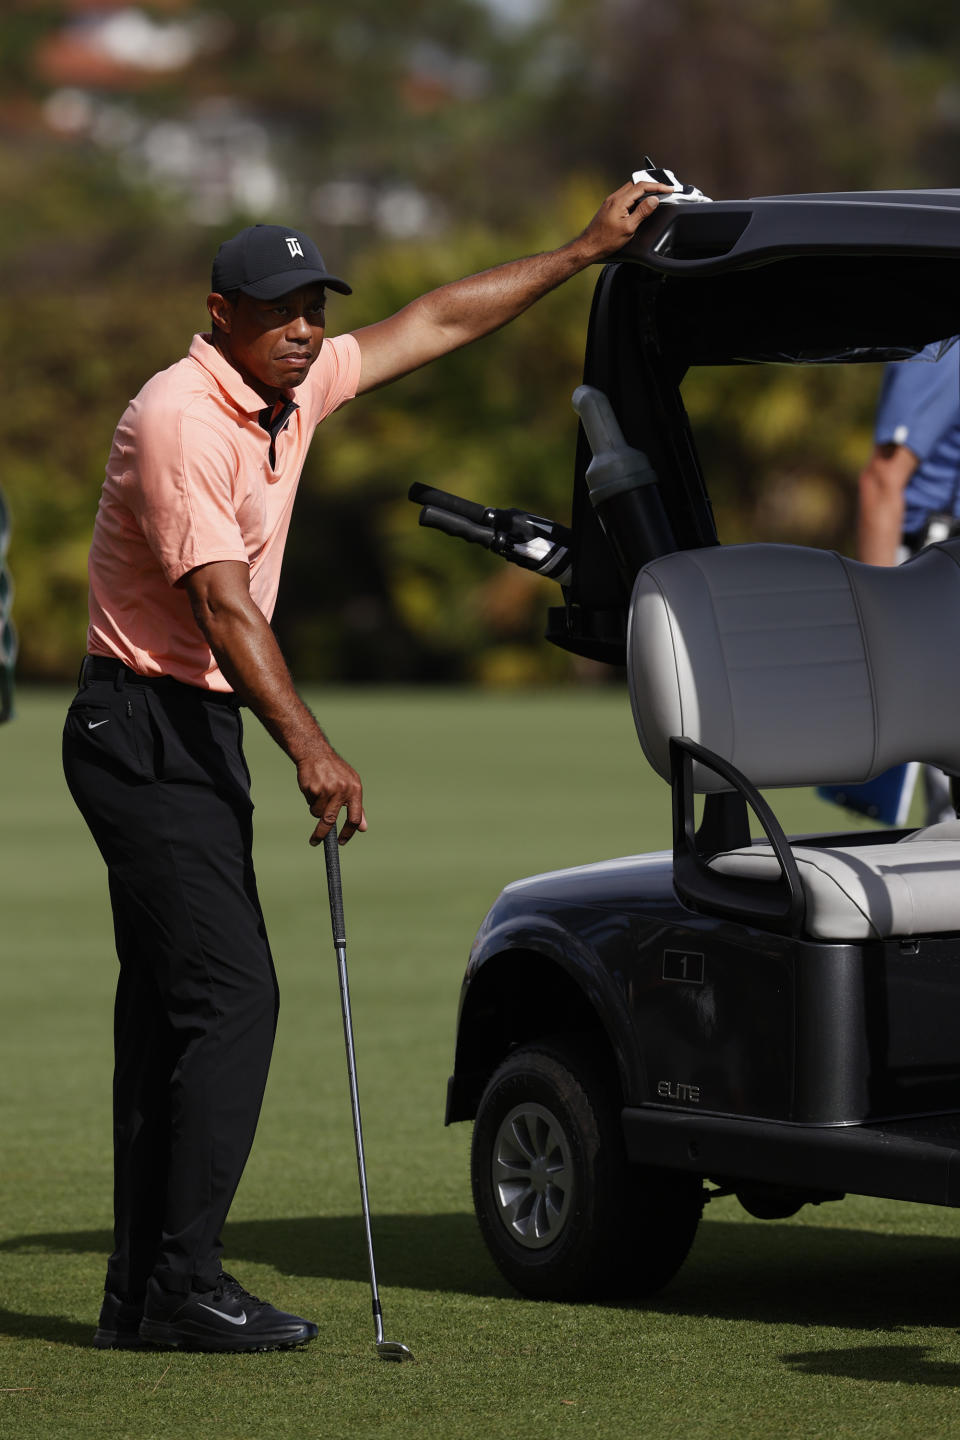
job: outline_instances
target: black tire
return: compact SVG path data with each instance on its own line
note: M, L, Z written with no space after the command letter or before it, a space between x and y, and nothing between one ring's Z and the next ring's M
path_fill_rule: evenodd
M481 1099L472 1136L471 1171L475 1209L484 1239L500 1271L520 1291L531 1298L561 1300L648 1295L665 1286L683 1263L694 1237L703 1205L700 1177L628 1164L622 1138L619 1095L589 1050L552 1044L516 1050L495 1072Z

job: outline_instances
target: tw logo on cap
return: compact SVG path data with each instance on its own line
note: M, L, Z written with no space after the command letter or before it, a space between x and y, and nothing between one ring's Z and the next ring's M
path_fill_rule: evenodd
M298 257L304 258L300 240L296 237L286 237L286 243L291 257Z

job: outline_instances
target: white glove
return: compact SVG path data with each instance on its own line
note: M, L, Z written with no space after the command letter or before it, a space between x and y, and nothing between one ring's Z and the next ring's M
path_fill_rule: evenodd
M673 171L665 168L657 167L649 157L644 156L646 168L633 172L632 179L634 183L649 181L672 185L673 194L660 193L658 197L660 204L712 203L711 198L707 196L697 187L680 182Z

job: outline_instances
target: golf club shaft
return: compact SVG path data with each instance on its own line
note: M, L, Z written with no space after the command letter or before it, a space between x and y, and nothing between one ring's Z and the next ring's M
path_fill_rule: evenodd
M323 839L334 944L336 952L345 1045L355 1140L357 1163L367 1247L373 1312L377 1345L383 1341L382 1313L376 1275L359 1100L346 956L346 943L338 841L335 828Z

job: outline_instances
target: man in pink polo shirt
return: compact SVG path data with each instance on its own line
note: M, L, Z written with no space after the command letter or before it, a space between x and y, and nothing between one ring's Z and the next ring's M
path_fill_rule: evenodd
M276 1028L277 985L253 873L250 782L242 750L241 703L249 707L292 761L314 824L310 841L318 845L345 810L340 843L366 828L360 777L333 748L294 686L270 626L297 483L313 431L336 408L504 325L566 279L621 249L668 186L628 183L608 198L582 234L558 250L512 262L432 291L382 322L327 341L324 334L326 293L351 290L328 271L313 241L293 228L263 225L246 229L219 247L207 303L213 331L195 336L186 357L150 379L125 412L115 433L91 543L88 651L63 733L67 783L106 861L120 968L116 1003L114 1100L115 1238L95 1342L101 1348L167 1347L233 1351L289 1348L315 1338L318 1326L257 1299L222 1271L220 1233L254 1138Z

